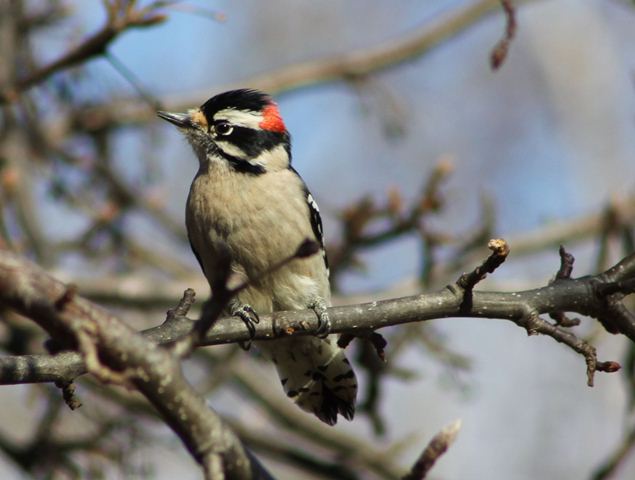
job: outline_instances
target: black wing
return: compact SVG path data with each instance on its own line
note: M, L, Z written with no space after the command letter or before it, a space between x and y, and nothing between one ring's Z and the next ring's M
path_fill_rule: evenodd
M304 197L308 206L311 226L316 239L319 242L324 260L326 269L328 275L329 265L324 245L324 237L322 220L317 203L308 189L308 188L298 173L293 167L289 167L300 179L302 182Z

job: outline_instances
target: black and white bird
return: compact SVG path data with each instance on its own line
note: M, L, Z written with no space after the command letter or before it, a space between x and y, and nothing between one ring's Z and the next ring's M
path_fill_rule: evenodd
M232 261L232 286L245 280L251 280L250 286L239 293L230 306L230 313L248 322L257 319L257 315L280 310L314 309L326 334L331 329L326 308L330 305L328 266L323 244L322 224L317 204L298 173L292 168L290 138L277 106L269 96L259 91L243 89L217 94L202 105L185 113L158 112L158 116L177 126L190 143L199 161L199 169L190 188L186 209L186 225L191 246L210 285L223 249L228 250ZM275 363L286 394L302 408L330 425L336 424L338 413L350 421L354 416L357 382L354 372L344 353L329 336L292 336L270 341L257 342L258 348ZM270 275L261 276L269 267L292 255L306 238L314 239L322 246L322 254L294 260Z

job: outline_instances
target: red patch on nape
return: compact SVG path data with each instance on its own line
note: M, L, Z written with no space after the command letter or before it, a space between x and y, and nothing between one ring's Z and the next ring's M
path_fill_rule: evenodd
M278 109L276 104L272 103L265 107L262 112L263 120L258 124L262 129L275 132L279 132L281 133L286 131L286 128Z

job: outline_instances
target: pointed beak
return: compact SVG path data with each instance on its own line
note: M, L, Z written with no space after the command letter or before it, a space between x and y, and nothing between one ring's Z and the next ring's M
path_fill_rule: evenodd
M174 113L162 111L158 111L157 114L159 117L171 123L180 128L191 128L194 126L191 119L190 115L186 113Z

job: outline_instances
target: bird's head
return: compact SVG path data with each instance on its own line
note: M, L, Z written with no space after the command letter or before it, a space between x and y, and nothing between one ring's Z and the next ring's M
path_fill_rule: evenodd
M290 138L275 102L266 94L252 89L241 89L222 93L211 98L198 108L192 109L185 113L174 113L159 111L158 116L177 126L189 141L201 162L225 162L233 169L245 173L258 174L287 168L290 163Z

